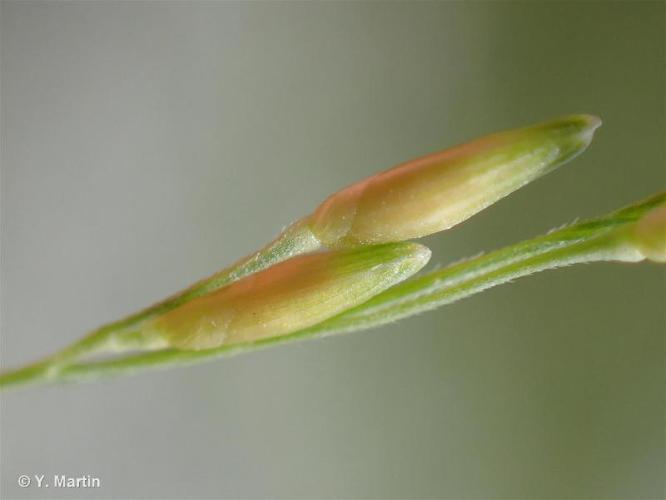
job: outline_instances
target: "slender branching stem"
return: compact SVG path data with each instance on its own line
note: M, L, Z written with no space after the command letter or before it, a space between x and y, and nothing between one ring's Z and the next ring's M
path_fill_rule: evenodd
M371 328L447 304L509 281L541 271L584 262L605 261L639 262L643 257L632 245L627 235L636 221L649 210L666 204L666 193L662 193L607 216L571 225L548 234L437 270L399 284L376 296L363 304L309 328L278 337L206 350L192 351L163 348L155 349L152 345L132 346L144 351L119 357L97 361L69 362L83 354L89 354L109 347L109 339L115 335L126 336L146 318L175 307L186 297L197 296L278 261L317 246L307 236L301 241L292 237L288 243L276 241L264 255L253 256L180 294L122 321L108 325L61 354L27 367L0 375L0 387L18 386L22 384L87 380L133 373L153 368L164 368L195 363L291 341ZM119 343L127 348L133 345L126 339Z
M304 222L300 221L286 228L276 239L260 250L242 259L230 266L196 283L184 290L160 302L127 317L100 327L83 338L55 354L22 368L0 374L0 387L38 381L58 380L63 369L74 362L101 353L131 351L150 351L164 347L162 341L143 334L141 326L151 319L175 308L192 299L219 289L249 274L254 273L297 255L315 250L320 247L320 243L310 231Z

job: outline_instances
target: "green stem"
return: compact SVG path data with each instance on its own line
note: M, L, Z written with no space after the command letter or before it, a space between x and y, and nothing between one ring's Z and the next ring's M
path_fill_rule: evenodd
M169 349L141 353L104 361L66 365L54 373L46 371L35 365L16 372L0 376L0 386L47 381L75 381L133 373L151 368L164 368L180 365L187 365L285 342L371 328L464 298L494 286L537 272L577 263L609 260L638 261L643 257L623 238L625 231L648 210L666 203L666 192L607 216L572 225L554 232L471 259L402 283L376 296L368 302L312 327L287 335L250 343L231 345L203 351L184 351Z
M104 352L118 352L135 350L150 351L164 347L159 341L144 336L141 327L147 321L202 295L207 294L247 275L261 270L299 254L310 252L319 248L320 244L303 220L290 226L273 241L260 250L244 258L225 269L156 304L122 319L103 326L95 330L80 340L58 352L40 361L18 369L0 374L0 387L34 381L57 380L65 367L83 358Z

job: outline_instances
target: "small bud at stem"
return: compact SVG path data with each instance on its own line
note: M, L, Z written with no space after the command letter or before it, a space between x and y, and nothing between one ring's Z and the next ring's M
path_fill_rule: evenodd
M336 248L400 241L424 236L447 229L463 221L529 182L561 165L586 149L601 122L599 118L589 115L573 115L529 127L496 133L447 150L410 161L356 183L334 194L315 210L308 220L309 228L324 245Z
M241 279L224 288L192 300L152 321L143 331L149 335L155 334L165 339L170 346L182 349L198 350L283 335L313 325L367 300L378 293L414 274L426 264L430 256L430 249L415 243L396 243L392 244L365 247L353 250L327 252L296 257Z
M635 224L630 237L640 253L648 259L657 262L666 263L666 206L661 206L651 210L641 217Z

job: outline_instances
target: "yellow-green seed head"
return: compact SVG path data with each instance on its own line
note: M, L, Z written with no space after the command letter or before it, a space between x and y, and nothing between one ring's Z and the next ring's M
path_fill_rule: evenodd
M447 229L463 221L529 182L561 165L586 149L601 122L599 118L589 115L573 115L532 126L493 134L456 147L407 162L358 182L330 196L308 219L309 228L324 245L336 248L400 241L424 236Z
M633 243L640 253L646 258L655 262L666 263L666 206L660 206L649 211L638 220L634 226L631 236Z
M430 258L430 249L415 243L396 243L349 250L327 252L296 257L241 279L224 288L193 300L159 317L147 328L148 332L164 338L169 345L181 349L199 350L243 342L249 342L286 334L313 325L367 300L378 293L405 279L422 268Z

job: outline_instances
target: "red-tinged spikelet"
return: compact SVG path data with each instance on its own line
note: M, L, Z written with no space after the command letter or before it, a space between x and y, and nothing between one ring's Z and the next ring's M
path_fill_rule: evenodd
M410 161L360 181L330 196L307 220L310 229L323 244L335 248L347 248L362 245L401 241L424 236L447 229L463 221L529 182L561 165L586 149L601 122L599 118L589 115L573 115L528 127L496 133L450 149Z
M367 300L378 293L414 274L426 264L430 256L430 249L415 243L396 243L364 247L352 250L332 251L296 257L241 279L222 289L192 300L156 319L146 328L146 332L164 338L168 345L178 348L197 350L244 342L249 342L286 334L318 323Z

